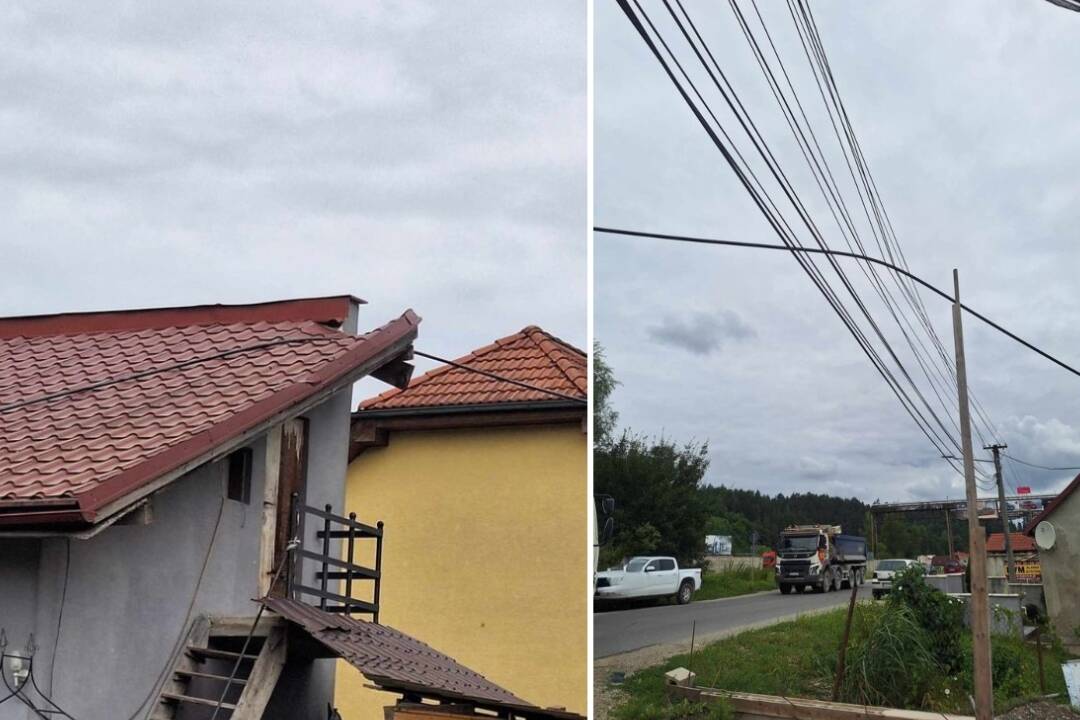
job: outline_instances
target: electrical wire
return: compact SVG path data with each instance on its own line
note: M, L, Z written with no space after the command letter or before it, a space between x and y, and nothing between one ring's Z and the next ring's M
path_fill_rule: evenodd
M750 167L740 167L735 157L743 159L737 148L730 148L724 143L680 81L627 0L619 0L619 4L701 125L723 156L768 222L790 251L803 248L793 238L793 232L763 188ZM943 455L942 440L894 377L818 270L797 252L792 255L808 274L900 401L905 410L939 453ZM771 152L755 137L756 130L751 119L740 114L741 102L726 93L716 76L708 66L669 4L664 3L688 40L730 109L766 164L787 198L820 245L821 237L816 227L787 183L783 173L772 160ZM730 144L731 140L699 91L637 0L633 0L634 6L651 29L705 110L719 127L719 131ZM896 362L900 363L863 305L863 312ZM850 284L844 283L851 292Z
M424 352L414 350L414 354L429 359L457 368L465 370L499 381L552 396L578 404L587 405L587 400L557 391L544 388L471 366Z
M1037 464L1026 461L1009 454L1002 453L1002 455L1016 462L1029 467L1049 471L1080 471L1080 467L1050 467Z
M683 242L688 243L786 251L797 253L818 253L850 258L893 268L943 298L955 303L954 297L912 273L875 257L837 250L824 250L812 248L800 248L796 249L774 244L679 235L597 226L592 229L600 233ZM962 310L1023 346L1080 378L1080 370L1072 366L1020 337L967 305L959 303Z

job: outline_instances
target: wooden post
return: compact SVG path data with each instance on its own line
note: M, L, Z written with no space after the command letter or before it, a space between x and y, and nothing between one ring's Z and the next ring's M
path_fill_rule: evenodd
M955 558L954 540L953 539L951 527L950 509L947 505L944 510L945 516L947 534L948 552L950 558Z
M274 572L275 550L275 540L277 533L279 477L280 472L282 425L277 425L266 434L266 443L264 481L262 507L258 593L260 597L268 595L270 591L270 582Z
M959 288L958 271L953 269L955 299L952 310L954 332L960 427L962 442L967 501L967 520L969 532L969 566L971 582L969 606L973 637L973 649L975 716L977 720L993 720L993 705L985 544L985 536L978 519L978 503L970 422L970 417Z
M839 651L838 662L832 693L832 701L837 703L845 674L846 652L849 640L850 630L859 587L853 574L851 583L852 587L852 592L849 604L846 620Z

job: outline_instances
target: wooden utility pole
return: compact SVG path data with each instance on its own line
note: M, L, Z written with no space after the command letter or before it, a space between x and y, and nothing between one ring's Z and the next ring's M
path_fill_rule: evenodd
M993 704L986 563L985 536L978 519L978 502L970 424L970 412L967 386L958 273L953 269L954 289L953 320L960 422L967 501L967 517L969 533L969 565L971 582L969 605L973 637L974 696L976 720L993 720Z
M950 509L947 506L944 510L946 529L947 534L948 552L950 558L955 558L954 542L951 527Z
M1007 448L1007 444L992 444L983 448L991 450L993 454L998 494L998 512L1003 524L1004 540L1004 545L1006 553L1006 576L1009 583L1015 582L1014 570L1015 566L1011 542L1011 526L1005 494L1000 456L1000 450Z

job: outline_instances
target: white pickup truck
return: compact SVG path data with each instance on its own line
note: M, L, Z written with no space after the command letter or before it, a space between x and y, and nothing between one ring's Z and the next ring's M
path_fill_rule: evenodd
M623 568L605 571L597 573L596 594L597 599L610 600L672 596L680 604L686 604L691 601L693 593L701 588L701 569L680 569L674 557L646 557L632 557Z

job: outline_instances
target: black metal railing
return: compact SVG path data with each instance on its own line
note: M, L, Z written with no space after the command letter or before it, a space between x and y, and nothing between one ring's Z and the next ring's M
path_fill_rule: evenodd
M303 600L304 596L317 598L320 611L349 614L370 614L375 623L379 623L382 553L384 525L381 520L373 526L357 521L355 512L347 517L335 514L329 503L320 509L300 503L298 494L294 494L292 500L290 537L305 538L304 531L311 517L322 526L314 535L321 543L317 550L308 549L303 542L290 555L287 594L294 599ZM366 567L356 562L357 541L375 540L375 568ZM319 569L313 574L318 587L305 584L303 573L304 561L313 561ZM354 591L369 581L373 584L370 599L355 597ZM344 558L332 553L331 540L343 540ZM337 582L337 592L331 591L331 581Z

